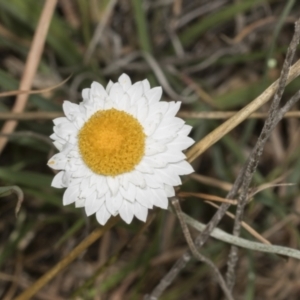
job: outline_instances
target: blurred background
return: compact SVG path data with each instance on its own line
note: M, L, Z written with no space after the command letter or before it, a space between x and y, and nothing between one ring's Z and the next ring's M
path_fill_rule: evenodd
M226 114L219 114L219 118L205 119L203 112L224 112L237 111L265 90L279 75L287 48L294 32L294 23L300 14L300 2L295 0L114 0L59 0L53 15L41 61L33 81L33 89L42 89L56 85L72 74L68 82L56 89L29 97L24 112L36 112L35 117L20 121L0 156L0 186L18 185L26 195L17 219L14 214L16 195L0 198L0 299L13 299L63 258L95 228L100 227L93 216L87 219L84 212L71 206L62 207L62 191L49 186L55 173L45 165L55 151L48 136L52 133L51 115L62 112L62 102L67 99L77 104L81 99L81 90L96 80L105 86L110 79L114 81L125 71L134 82L148 78L152 86L162 85L164 90L163 101L178 100L183 102L180 114L193 128L192 136L197 142L224 121ZM170 211L157 210L154 220L142 234L138 233L144 224L135 219L130 225L120 222L33 297L40 300L83 299L110 299L114 300L141 299L154 288L187 248L179 223ZM300 176L299 115L297 111L293 117L287 118L276 128L267 144L252 185L253 193L260 189L246 209L245 221L273 244L299 248ZM263 124L263 118L253 118L245 121L199 157L193 165L197 173L186 179L181 190L205 193L225 197L239 170L256 141ZM41 0L0 0L0 92L17 90L22 77L26 60L43 6L45 2ZM295 260L241 249L234 292L235 299L299 299L300 263ZM222 299L222 293L207 266L193 260L166 290L161 299L196 299L215 300ZM203 223L208 222L216 209L199 198L186 198L182 205L183 211ZM211 238L201 250L225 273L229 245ZM11 112L16 96L0 98L0 125L3 126L5 113ZM109 266L99 269L131 237L136 237L135 243L125 251ZM283 101L288 99L300 88L300 79L296 79L286 89ZM228 232L232 231L232 219L225 217L219 226ZM243 231L242 237L254 240L247 232ZM267 104L259 112L267 113ZM284 183L295 183L291 187Z

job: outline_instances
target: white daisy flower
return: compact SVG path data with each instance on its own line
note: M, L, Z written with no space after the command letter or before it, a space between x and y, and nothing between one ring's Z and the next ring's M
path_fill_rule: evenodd
M106 89L99 83L93 82L90 89L84 89L82 93L83 101L79 104L75 104L68 101L63 102L63 109L66 117L61 117L54 120L54 133L50 136L59 152L49 160L48 165L55 170L61 170L53 179L52 186L58 188L67 188L63 194L63 205L74 203L76 207L84 207L88 216L95 214L99 223L104 225L111 216L119 215L126 223L130 223L134 216L144 222L147 217L148 210L156 206L167 209L168 205L168 198L175 195L173 186L181 185L180 175L191 174L193 170L182 151L191 146L194 142L188 135L192 128L181 119L175 116L180 107L180 102L166 102L160 101L162 94L162 87L156 87L151 89L148 80L132 84L130 78L124 73L116 83L109 82Z

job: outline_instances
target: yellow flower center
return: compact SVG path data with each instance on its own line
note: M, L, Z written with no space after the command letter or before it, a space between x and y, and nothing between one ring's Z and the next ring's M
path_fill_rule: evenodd
M115 176L133 170L136 165L140 162L144 154L145 144L145 136L143 128L137 119L125 112L114 109L96 112L84 125L79 132L78 136L79 140L78 143L80 152L83 160L88 167L95 173L110 176Z

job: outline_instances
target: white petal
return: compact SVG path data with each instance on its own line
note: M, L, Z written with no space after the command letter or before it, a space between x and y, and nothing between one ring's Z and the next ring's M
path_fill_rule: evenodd
M90 183L89 177L85 177L87 178L83 178L81 181L80 186L80 190L82 191L89 190L89 181Z
M108 211L105 204L103 204L97 212L96 214L96 218L98 222L102 225L105 225L107 221L111 216L111 215Z
M93 205L94 207L94 203L96 199L96 192L93 192L90 196L86 198L85 205L85 211L87 216L89 216L96 212L98 210L94 211Z
M129 178L128 174L130 173L125 173L121 175L120 176L120 185L122 185L122 187L126 190L128 190L129 182Z
M139 103L137 110L137 116L136 116L139 122L142 123L143 123L146 118L147 118L148 114L148 105L141 104Z
M108 95L106 91L103 86L99 83L97 82L93 82L91 86L91 91L92 99L95 101L103 101L107 96Z
M68 171L65 171L62 178L62 185L63 183L64 187L68 187L69 186L71 181L72 181L71 174L72 176L72 173Z
M167 209L169 204L168 199L164 191L165 190L159 189L151 189L151 191L153 195L153 204L158 207L165 209Z
M89 216L97 212L103 204L105 201L105 196L101 197L103 198L98 198L96 192L95 192L87 198L85 202L85 211L87 215L88 216Z
M114 103L110 100L109 100L105 102L104 107L103 109L106 110L110 109L114 107Z
M167 140L165 141L169 142L175 139L178 135L178 131L177 129L172 127L168 130L161 130L159 126L152 134L151 137L152 138L156 140Z
M75 202L75 206L76 208L80 208L85 206L85 203L86 199L84 198L78 198Z
M166 194L167 197L171 197L175 196L175 191L174 187L166 184L164 184L164 190Z
M181 102L180 101L176 102L173 101L169 102L169 105L168 110L165 115L164 117L166 118L173 117L176 115L180 108L181 104Z
M69 137L69 135L76 135L78 130L76 128L71 122L67 123L62 123L54 127L53 129L57 136L58 136L65 139Z
M112 83L111 79L107 85L106 90L107 93L109 93L110 90L113 85L113 81Z
M168 160L163 157L161 157L163 153L162 153L158 155L149 156L145 156L143 159L143 163L144 162L150 166L150 167L155 168L161 168L166 166L168 162ZM185 158L184 154L183 157ZM178 160L183 160L181 159L180 159ZM153 173L152 171L151 173Z
M118 103L122 98L124 94L124 92L122 86L118 83L114 83L109 92L109 94L110 98L113 103Z
M61 188L65 187L65 186L62 181L63 176L65 172L66 171L62 171L58 173L54 176L54 177L52 181L51 186L57 188Z
M98 177L97 175L92 175L94 176L90 176L89 183L89 187L94 187L92 186L96 185Z
M163 119L159 125L160 126L156 129L159 130L169 131L172 130L172 131L176 130L176 132L181 128L182 128L185 123L182 119L175 117L176 118L172 117L174 118L163 118Z
M137 188L136 191L136 201L137 201L142 205L147 208L152 209L153 207L152 197L152 193L150 192L150 188L144 189Z
M87 100L85 101L89 100L90 96L90 89L88 88L86 88L82 90L82 96L83 100Z
M194 170L190 164L185 160L184 160L177 163L172 164L168 164L166 168L172 172L173 172L179 175L186 175L190 174L194 172Z
M149 118L147 118L145 122L143 122L144 131L147 136L151 136L154 133L161 121L163 116L161 113L159 113Z
M129 95L125 93L122 97L119 102L115 104L116 109L123 111L128 111L130 107L130 100Z
M91 197L89 196L96 190L96 186L95 185L91 187L90 186L90 177L87 177L83 178L80 184L80 197L85 198Z
M57 125L61 124L62 123L66 123L71 122L65 117L57 117L59 118L55 118L53 121L54 124Z
M105 101L107 100L108 96L107 96L102 100L98 97L96 96L94 99L93 105L92 108L92 114L93 114L98 111L104 109Z
M72 177L77 178L85 177L89 175L91 171L83 164L77 167L79 168L73 172Z
M166 184L173 185L171 186L176 186L181 185L181 181L179 176L178 175L173 173L168 170L170 169L164 168L158 168L155 173L156 173L157 180Z
M150 137L152 138L156 140L156 141L165 145L166 145L172 142L178 135L177 133L173 133L169 131L170 132L159 131L161 130L156 130L154 134Z
M70 187L76 185L77 187L77 184L80 188L80 184L82 179L80 178L73 178L71 177L69 181L69 185L68 186Z
M137 82L131 86L127 91L128 94L130 98L131 104L132 106L136 102L142 97L143 91L143 86L141 82Z
M69 120L73 120L76 116L80 114L79 104L72 103L69 101L64 101L63 106L63 110L66 116Z
M153 104L149 105L149 116L151 117L156 114L158 113L162 113L160 114L165 115L168 110L169 106L169 103L164 101L160 101Z
M125 200L120 208L119 212L120 216L127 224L131 223L132 220L134 215L134 208L133 204Z
M79 187L78 185L76 186L68 187L64 193L63 198L63 205L68 205L74 202L78 199L79 193Z
M144 93L146 93L149 89L150 91L150 84L148 80L146 79L142 81Z
M148 99L149 103L150 104L158 102L161 98L162 94L162 88L160 87L156 87L154 88L153 88L149 90L145 93L145 97Z
M56 153L48 162L47 165L53 169L57 170L61 170L65 168L67 162L67 158L64 154L60 153Z
M117 193L119 189L119 181L118 177L113 177L109 176L105 179L107 179L107 183L113 197L114 196L117 194Z
M60 139L61 141L60 137L59 137L54 133L49 136L52 140L56 140Z
M188 148L196 142L191 138L186 136L182 136L180 135L170 143L169 142L168 147L173 147L179 150L180 151L184 150Z
M134 205L134 214L136 217L137 218L142 221L145 222L147 218L148 210L148 209L137 202L135 202Z
M118 81L121 85L124 91L127 91L131 86L132 85L131 80L129 76L127 74L123 73L119 78Z
M135 185L131 183L128 184L128 188L126 191L124 188L120 188L120 192L123 197L124 198L129 201L132 202L134 202L136 198L136 191L137 189Z
M135 118L137 118L137 113L138 113L137 109L138 109L136 105L134 105L128 109L127 112L127 113L131 115Z
M178 132L178 134L185 135L185 136L189 135L190 131L191 133L192 127L193 126L187 125L185 124Z
M145 182L146 180L147 186L148 186L152 188L160 188L164 182L164 181L161 180L160 176L157 176L157 173L156 170L154 174L144 174ZM158 168L157 170L159 170Z
M96 178L96 186L98 198L100 198L104 195L106 194L109 189L106 179L104 176L98 175Z
M72 122L77 129L80 130L84 124L85 122L84 118L83 118L81 114L79 117L79 115L75 117L74 116L73 122Z
M152 166L151 166L144 161L144 159L142 159L140 163L135 167L135 169L143 173L146 173L153 174L154 171Z
M137 186L141 188L143 188L147 185L146 184L143 174L138 171L134 170L127 174L130 182Z
M154 155L158 153L164 152L166 150L166 146L163 144L161 144L149 138L148 137L146 141L145 154L146 156L150 156Z
M80 160L79 164L82 164L83 163L81 159L81 156L79 152L79 150L76 146L74 147L70 150L66 156L69 158L76 159L76 163L78 159L79 160Z
M112 197L108 194L106 194L106 199L105 204L108 210L111 214L111 215L115 216L118 214L119 210L123 203L123 201L125 201L120 193L120 192L116 194L118 195Z
M84 120L85 118L86 122L98 109L95 108L95 105L91 105L93 106L85 106ZM99 100L99 104L101 103L102 105L101 109L103 109L104 105L104 102L101 102Z
M69 152L73 150L74 149L74 145L73 145L69 143L65 143L65 144L61 152L61 154L63 154L67 156L68 156Z
M158 160L156 161L161 161L165 162L165 166L167 162L171 163L178 162L182 160L186 159L186 155L176 149L169 147L169 144L165 152L157 154L156 156L152 156ZM151 158L151 156L150 156L146 158Z
M144 106L148 107L148 103L147 99L143 96L139 98L135 105L137 105L139 107L144 107Z
M62 143L58 141L54 141L53 143L54 145L57 149L57 150L61 151L63 148L63 144Z

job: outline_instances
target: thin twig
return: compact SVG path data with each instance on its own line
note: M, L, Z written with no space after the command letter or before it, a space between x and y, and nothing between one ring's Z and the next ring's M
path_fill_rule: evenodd
M178 112L178 117L189 119L200 119L207 120L205 119L217 120L221 120L228 119L237 114L239 112L235 111L215 111L203 112L185 111L182 111ZM255 112L250 115L249 115L247 119L263 119L267 118L268 114L267 113L259 112ZM300 111L289 111L291 112L287 112L284 118L299 118L300 116Z
M277 89L279 84L279 79L270 86L259 96L249 104L238 112L237 114L222 124L193 146L187 153L187 158L190 163L239 124L246 119L255 111L264 104L268 102ZM191 255L187 250L180 259L178 259L171 269L163 278L152 292L161 295L165 289L169 286L181 271L191 259ZM211 233L218 224L230 206L231 204L223 203L210 221L205 227L200 235L195 239L195 245L200 248L208 239ZM233 199L236 195L241 186L246 169L247 164L245 164L240 171L233 185L226 198ZM287 84L300 75L300 59L290 68L287 80Z
M192 197L196 197L202 199L208 200L225 203L228 203L232 205L236 205L237 204L237 200L223 198L221 197L209 194L202 193L186 192L179 192L177 195L181 198Z
M38 111L36 112L22 112L18 113L12 112L0 112L0 120L15 120L22 121L41 120L52 120L56 118L64 116L64 112L54 112L42 111Z
M201 254L197 249L190 234L189 230L183 217L181 207L177 198L173 197L171 200L172 205L175 209L176 214L180 222L182 229L184 235L190 249L190 250L195 257L196 258L200 261L205 263L210 266L214 273L218 282L224 293L229 300L233 300L233 297L228 289L228 288L221 274L213 262L206 257Z
M146 223L142 225L142 226L134 236L134 237L127 241L120 247L118 251L110 256L100 267L96 269L92 276L90 277L73 292L72 293L71 297L72 299L80 296L82 292L91 287L91 286L99 276L101 274L102 274L112 265L123 255L125 251L132 247L138 239L145 231L150 225L156 217L156 213L153 213L153 214L149 216Z
M102 34L107 24L115 6L117 4L117 0L110 0L106 6L105 11L104 11L101 19L100 19L88 48L84 56L84 63L87 64L89 63L92 56L95 50L97 45L102 37Z
M51 147L54 147L53 142L49 137L42 134L37 133L32 131L19 131L9 134L1 134L0 132L0 137L14 138L15 137L22 137L20 138L26 137L33 138L42 141L47 144Z
M268 245L272 244L256 231L249 225L246 222L242 221L241 223L242 227L246 230L254 237L259 241L265 244L270 244ZM210 201L204 201L208 204L218 209L219 209L219 206L214 203ZM228 211L227 210L226 215L233 219L235 219L235 215Z
M66 267L73 261L86 249L97 240L108 230L118 222L119 218L111 218L108 222L104 227L100 227L96 229L92 232L77 246L63 259L53 267L47 272L39 279L27 289L17 297L13 300L25 300L32 299L33 294L34 295L52 279L62 270Z
M231 190L232 185L231 183L219 180L218 179L206 176L195 173L189 175L189 177L201 183L214 187L227 191L227 192Z
M211 233L211 237L232 245L235 245L242 248L261 252L277 254L282 256L294 258L300 260L300 251L296 249L281 246L265 244L257 242L250 241L246 239L229 234L218 228L214 228ZM204 224L194 219L187 214L183 213L184 221L195 229L201 232L206 228L206 224Z
M241 222L243 218L244 208L247 202L247 198L248 190L254 174L256 170L266 142L271 134L272 131L277 124L281 119L278 118L279 104L286 86L290 67L300 39L300 19L295 24L295 32L287 52L279 80L278 87L275 94L270 108L269 113L263 128L255 146L246 163L247 167L244 175L237 207L236 216L234 224L233 235L235 236L239 236L241 228ZM238 249L236 246L232 246L229 254L228 265L228 270L226 276L228 286L231 291L235 282L235 269L238 258Z
M198 97L197 95L193 95L188 97L185 97L176 93L171 86L159 65L153 56L148 53L144 52L143 56L153 71L157 78L160 84L161 84L165 91L172 99L182 101L185 103L195 102L194 101L199 98Z
M16 194L18 199L15 209L15 214L17 218L18 214L18 213L21 207L22 203L24 199L24 195L22 189L17 186L10 186L6 187L0 187L0 197L7 196L5 195L9 195L12 193Z
M65 83L70 79L72 75L71 75L61 82L53 86L51 86L47 88L36 90L27 90L29 91L23 90L18 90L3 92L0 93L0 98L4 97L17 95L24 94L32 95L33 94L39 94L43 93L48 92L57 88ZM10 114L18 114L13 112ZM6 113L9 114L11 113Z
M21 81L19 90L31 90L32 82L36 73L44 47L45 42L48 30L57 2L57 0L47 0L44 5L34 36L29 53L27 58L24 72ZM26 105L28 98L28 94L21 94L17 96L16 101L12 110L14 112L22 112ZM9 134L13 132L17 125L17 120L10 120L5 123L2 129L2 133ZM7 142L7 138L2 137L4 138L0 138L0 154L5 146Z
M198 142L191 147L187 152L187 158L189 162L193 161L200 155L223 137L238 125L245 120L254 112L260 107L269 101L275 92L278 86L278 79L270 86L259 96L232 117L219 126ZM300 75L300 60L298 60L290 69L287 81L288 84L293 80Z
M41 111L34 112L23 112L19 113L9 112L0 112L0 120L16 120L20 121L41 120L52 120L56 118L64 116L63 112ZM207 120L205 119L216 120L221 120L228 119L238 113L235 111L229 111L231 112L224 111L196 112L181 111L178 113L178 117L186 119L200 119ZM246 119L263 119L267 117L267 113L256 112L252 114ZM283 118L300 118L300 111L291 111L284 114ZM21 91L27 93L43 92L49 89L48 88L44 90L35 91L29 92L31 91ZM17 91L12 91L12 92L17 94ZM0 93L0 97L2 96Z

